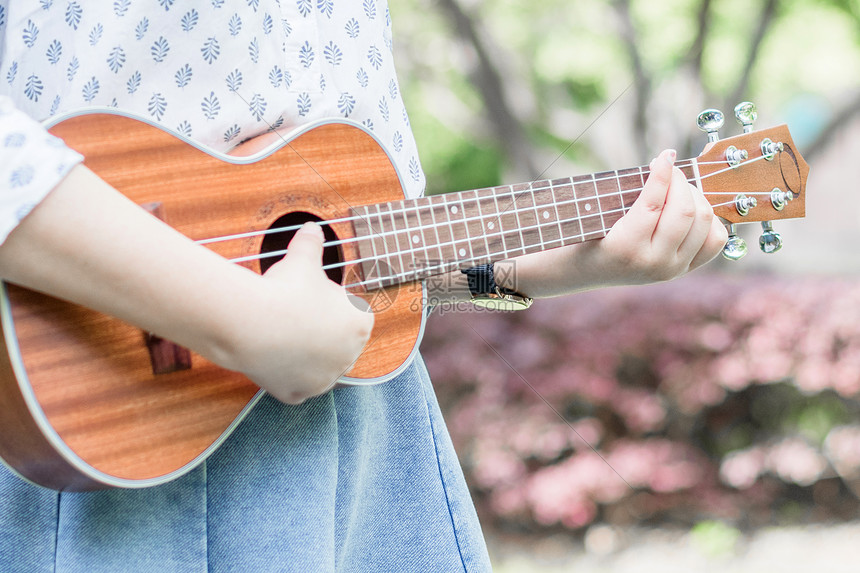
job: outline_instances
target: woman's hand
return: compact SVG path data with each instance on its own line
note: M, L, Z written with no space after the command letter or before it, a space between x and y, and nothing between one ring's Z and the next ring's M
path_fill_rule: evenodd
M317 224L308 223L298 231L288 246L288 252L284 259L271 267L262 278L251 312L240 325L236 333L231 367L242 372L280 401L298 403L328 390L348 371L369 338L373 324L373 315L362 300L347 294L343 288L328 279L321 266L321 260L324 240L322 231Z
M605 239L585 246L578 255L587 264L601 267L601 284L643 284L670 280L687 273L712 259L726 243L727 233L699 189L687 182L686 176L674 166L675 151L664 151L651 164L651 173L640 196L625 216L615 224Z
M192 241L145 212L83 166L78 166L29 214L0 247L0 274L4 279L103 312L183 346L226 368L242 372L278 399L295 404L327 390L352 364L368 339L374 316L352 304L343 288L328 280L321 267L322 234L318 225L308 225L294 236L287 256L262 276L235 264Z
M512 263L516 265L515 273L501 273L505 277L515 276L516 285L501 284L530 296L553 296L605 286L643 284L670 280L678 277L706 263L718 254L727 240L727 232L698 188L690 184L683 173L674 166L675 152L667 149L652 161L650 175L641 194L625 216L616 223L604 239L517 258Z

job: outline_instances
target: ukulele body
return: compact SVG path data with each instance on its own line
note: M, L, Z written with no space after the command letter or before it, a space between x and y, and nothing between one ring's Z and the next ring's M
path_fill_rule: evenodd
M263 394L262 390L240 374L223 369L202 358L112 317L4 282L0 296L0 316L6 351L0 355L0 458L24 479L53 489L79 491L112 487L135 488L163 484L193 469L219 446ZM85 156L85 164L107 182L193 240L245 234L317 220L345 219L354 207L403 199L401 181L388 155L371 134L354 124L338 121L317 123L284 136L273 132L240 145L230 156L204 149L139 119L100 110L58 119L49 130ZM372 384L387 381L404 369L417 349L424 328L423 285L416 281L375 291L357 285L348 289L368 301L376 316L373 333L358 361L340 382L347 384ZM284 249L293 233L268 233L205 245L229 260ZM328 274L344 286L361 282L362 270L347 261L359 259L354 241L326 248L324 263L348 262ZM351 221L326 226L327 240L349 240L355 236ZM278 258L237 262L259 273Z
M341 121L321 122L283 136L275 132L243 143L229 156L197 148L189 141L142 121L99 109L58 120L51 130L84 155L88 166L122 193L195 241L232 235L232 240L205 244L215 252L260 273L267 267L258 255L285 249L290 236L284 232L262 233L311 220L332 221L322 227L330 243L323 255L330 277L369 302L376 319L371 337L358 361L340 382L371 385L392 378L408 364L423 334L424 316L423 279L456 269L602 238L633 205L650 173L647 166L404 200L400 178L381 144L359 126ZM0 291L0 317L7 353L0 353L0 458L26 479L56 489L82 490L109 487L144 487L169 481L193 468L218 446L259 397L261 391L243 376L222 369L174 345L102 314L7 284ZM715 215L732 224L804 217L807 167L784 125L718 140L696 158L674 164L713 206ZM771 250L779 244L778 236L770 232ZM367 290L361 284L383 287Z

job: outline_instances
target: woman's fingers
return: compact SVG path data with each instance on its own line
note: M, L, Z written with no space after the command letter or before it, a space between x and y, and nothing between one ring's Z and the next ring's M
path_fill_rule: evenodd
M717 217L712 217L708 235L699 250L692 259L688 270L693 270L713 259L716 255L720 253L728 239L728 233L725 227Z
M669 280L703 264L715 256L725 243L726 233L700 189L690 184L682 170L674 167L675 152L667 149L651 162L649 177L640 196L607 239L607 251L625 266L632 276L632 282L647 282Z
M693 194L694 188L687 182L686 177L680 169L673 168L665 206L662 215L652 236L652 246L657 254L667 258L667 263L673 261L677 256L681 246L687 238L696 220L698 207Z
M695 204L695 213L694 218L686 236L677 250L678 259L685 265L688 265L698 254L704 246L709 236L712 231L714 222L718 221L714 216L712 207L699 189L691 185L688 185Z
M676 154L673 150L665 150L651 162L650 173L641 193L625 216L624 231L634 238L652 238L657 227L666 204L672 177L673 166Z

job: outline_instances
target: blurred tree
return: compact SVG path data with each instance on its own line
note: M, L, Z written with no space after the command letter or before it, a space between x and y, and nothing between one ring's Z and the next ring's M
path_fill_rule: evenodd
M477 500L503 520L578 528L599 518L620 523L671 514L690 523L715 514L753 525L775 521L777 514L802 501L811 516L854 518L860 497L860 429L857 424L860 352L856 325L860 298L815 282L806 292L799 284L774 279L771 297L763 280L724 282L705 275L699 283L681 282L621 293L613 289L540 304L517 316L471 315L432 320L423 349ZM432 193L643 164L663 147L675 147L685 157L698 153L706 139L694 128L697 113L710 106L727 112L726 136L740 132L731 111L741 99L758 104L761 127L787 122L806 160L819 159L813 174L831 176L810 184L806 241L792 243L792 252L817 264L828 258L843 273L851 260L859 270L857 210L822 208L816 225L813 210L824 202L852 205L854 190L843 183L858 166L842 159L855 146L832 146L860 116L860 0L440 0L390 0L402 86ZM603 462L584 446L580 435L607 456ZM505 363L495 363L486 345L497 348ZM706 537L725 533L705 525L699 533ZM796 310L801 301L809 300L809 315ZM823 313L821 305L839 305Z
M705 107L721 107L728 117L725 133L735 133L731 111L735 103L746 99L758 103L762 126L785 121L802 124L799 142L807 158L817 155L860 109L860 0L674 0L656 3L643 0L544 0L539 3L510 0L390 0L404 91L430 182L429 192L449 191L563 174L644 163L662 147L675 147L686 156L698 153L705 139L694 128L695 115ZM797 118L798 98L809 95L801 110L816 102L805 123Z

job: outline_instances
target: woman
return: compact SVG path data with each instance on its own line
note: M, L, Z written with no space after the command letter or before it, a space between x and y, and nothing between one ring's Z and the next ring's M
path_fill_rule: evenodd
M368 337L374 318L350 304L344 289L326 279L320 264L322 233L309 224L294 237L287 256L261 277L231 264L150 217L80 164L81 157L46 134L36 121L87 106L117 106L222 152L273 127L291 127L333 116L360 122L392 150L408 196L419 196L425 184L394 73L388 12L383 0L249 1L240 4L162 0L158 4L118 0L110 5L45 1L38 7L17 1L0 5L0 117L2 212L0 277L111 314L189 348L224 367L242 372L269 393L225 444L201 467L173 483L145 490L69 494L40 489L0 470L0 570L7 571L293 571L488 571L486 547L461 472L420 358L396 379L374 387L330 389L357 356ZM725 232L701 194L672 166L675 152L664 152L652 164L652 175L638 202L604 240L516 259L516 283L500 284L532 297L551 296L602 286L667 280L712 259L725 241Z

